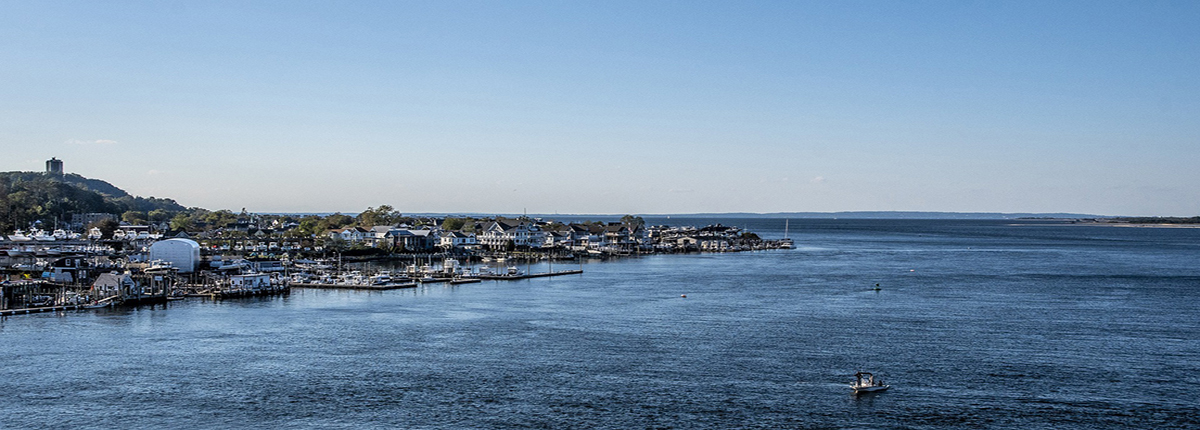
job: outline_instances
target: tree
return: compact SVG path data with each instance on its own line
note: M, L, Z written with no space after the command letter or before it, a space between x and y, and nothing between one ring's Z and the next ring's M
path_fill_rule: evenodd
M355 218L340 213L336 213L323 218L326 222L326 226L323 230L342 228L355 222Z
M320 230L320 225L322 221L322 217L311 215L303 218L298 222L299 226L293 230L299 234L305 236L315 236L324 232Z
M160 223L167 222L171 218L171 214L163 209L156 209L151 211L147 214L150 222L158 224Z
M225 228L238 222L238 215L235 214L228 210L220 210L212 212L201 210L193 212L196 219L192 222L199 221L205 223L211 229Z
M130 210L132 211L127 211L122 214L122 221L134 225L141 225L147 223L147 214L144 212Z
M382 205L377 208L368 207L365 211L359 214L356 219L359 226L368 228L379 225L395 225L402 218L402 214L397 211L392 207L388 205Z
M645 222L643 218L639 216L629 215L625 215L619 220L623 224L633 226L644 226Z
M188 231L193 229L194 227L191 217L186 214L181 213L172 218L170 224L170 228L175 231Z
M457 231L463 228L463 226L467 223L469 219L465 218L456 218L448 217L442 222L441 227L442 229L448 231Z

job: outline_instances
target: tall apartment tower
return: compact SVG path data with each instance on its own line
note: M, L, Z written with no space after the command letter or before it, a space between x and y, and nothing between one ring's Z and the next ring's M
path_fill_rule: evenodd
M52 157L51 159L46 161L46 172L52 174L62 175L64 174L62 161Z

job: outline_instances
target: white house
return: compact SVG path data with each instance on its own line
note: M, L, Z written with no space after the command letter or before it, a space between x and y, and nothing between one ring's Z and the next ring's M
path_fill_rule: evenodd
M533 240L543 240L537 226L525 221L514 222L506 220L498 220L491 223L477 238L478 243L493 249L504 249L510 242L516 247L541 246L541 241L534 245Z
M440 246L444 248L461 248L477 244L477 239L475 233L450 232L446 232L440 235Z
M339 238L350 243L359 243L364 241L368 237L369 233L368 231L360 227L348 227L346 228L330 230L328 233L330 238Z

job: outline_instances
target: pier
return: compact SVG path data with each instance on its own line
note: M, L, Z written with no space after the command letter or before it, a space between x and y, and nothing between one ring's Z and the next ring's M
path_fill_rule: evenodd
M479 275L478 278L484 280L518 280L536 278L558 276L567 275L582 274L584 270L580 270L570 270L532 274L511 274Z
M0 310L0 317L10 316L20 314L24 314L61 311L86 310L88 307L84 305L62 305L58 306L39 307L20 309L4 310Z
M219 299L249 297L276 295L286 295L290 293L290 288L294 285L284 285L280 286L274 286L266 288L250 289L227 289L217 288L184 294L185 297L197 297Z
M375 284L348 284L326 283L292 283L291 287L296 288L327 289L371 290L376 291L401 289L406 288L416 288L419 284L415 282L407 283L385 284L373 285Z

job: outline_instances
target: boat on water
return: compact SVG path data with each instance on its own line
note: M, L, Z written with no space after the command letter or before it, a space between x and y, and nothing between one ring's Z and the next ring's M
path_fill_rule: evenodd
M794 247L794 243L792 239L788 237L788 232L790 220L785 220L785 229L784 236L779 242L779 247L783 249L791 249Z
M882 378L877 378L872 373L859 371L855 375L856 380L851 386L855 394L875 392L879 392L887 390L890 386L883 383Z

